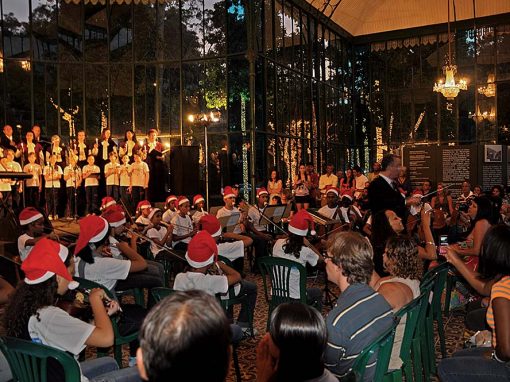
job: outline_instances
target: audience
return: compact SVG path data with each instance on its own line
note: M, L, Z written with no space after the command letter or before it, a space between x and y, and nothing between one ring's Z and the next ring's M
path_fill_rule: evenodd
M324 366L323 357L327 339L327 331L324 319L317 310L307 305L299 303L285 303L280 305L272 312L269 332L260 341L257 350L257 382L280 381L285 382L289 381L326 382L338 382L337 378Z
M147 316L140 331L140 346L137 352L137 364L140 375L143 380L151 382L176 381L201 381L220 382L225 381L229 369L231 352L231 332L227 317L214 297L203 291L194 290L185 292L175 292L164 299L153 308Z

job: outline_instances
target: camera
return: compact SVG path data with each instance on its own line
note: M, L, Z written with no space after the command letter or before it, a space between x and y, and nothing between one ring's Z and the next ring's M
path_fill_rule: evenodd
M459 204L458 209L459 212L463 212L467 213L468 210L471 203L470 201L466 201Z

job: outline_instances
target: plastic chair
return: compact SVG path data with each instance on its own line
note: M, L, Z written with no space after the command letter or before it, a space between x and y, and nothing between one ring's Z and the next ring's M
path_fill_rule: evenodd
M294 261L282 258L266 256L256 260L262 276L265 298L268 305L268 311L267 328L269 328L271 313L279 304L298 301L304 304L307 304L306 293L306 269L300 264ZM293 269L299 270L299 275L300 295L299 299L294 299L290 297L290 276ZM271 287L267 279L268 276L271 282Z
M392 350L396 327L399 319L395 319L394 324L388 329L371 344L364 348L355 360L351 371L347 377L341 381L363 381L367 365L374 357L376 359L375 370L373 381L380 382L384 380L385 373L387 372Z
M139 288L133 288L129 289L120 291L116 290L115 293L118 300L119 300L124 296L125 296L129 295L134 297L135 301L136 304L141 306L145 308L145 298L143 289Z
M155 287L150 290L150 292L155 302L159 302L160 301L174 292L174 290L170 288L162 287Z
M132 333L128 335L124 336L120 334L118 326L118 317L114 316L110 316L111 321L114 333L114 357L118 364L118 365L122 367L122 345L130 343L138 338L138 332ZM79 277L72 278L79 283L80 287L89 289L98 288L103 289L108 297L113 300L116 300L115 296L113 295L111 291L102 285L93 281L84 279ZM98 356L105 356L108 354L103 351L100 351L98 347Z
M12 373L14 382L52 382L47 380L47 371L52 365L47 361L52 358L61 365L66 382L80 382L81 378L80 368L76 360L69 354L64 351L48 346L20 339L9 337L2 337L0 340L0 349L6 357Z

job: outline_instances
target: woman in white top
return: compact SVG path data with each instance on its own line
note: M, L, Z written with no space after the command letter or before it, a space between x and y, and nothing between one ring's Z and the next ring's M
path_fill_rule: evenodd
M418 254L418 247L412 239L406 236L396 236L389 239L386 245L383 257L384 268L390 275L382 278L381 279L375 271L372 280L372 284L375 290L384 297L391 306L395 313L420 295L420 281L423 270L423 263ZM397 369L401 367L402 363L399 356L406 320L405 315L400 321L396 331L390 364L390 369Z
M277 170L275 169L270 173L270 178L267 185L267 190L269 193L271 200L274 195L281 196L282 188L283 188L281 179L280 178Z
M283 258L294 261L306 267L306 264L313 266L317 265L320 259L319 253L313 247L309 247L304 244L305 237L308 235L309 227L313 221L311 216L306 210L302 210L295 214L289 224L289 231L288 238L284 239L280 239L275 242L273 249L273 256ZM300 299L299 271L292 268L289 281L290 297L296 299ZM322 307L322 291L318 288L307 288L306 292L308 304L314 304L320 311Z

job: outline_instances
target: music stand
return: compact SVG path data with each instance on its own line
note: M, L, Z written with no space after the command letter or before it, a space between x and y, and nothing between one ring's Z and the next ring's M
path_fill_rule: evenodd
M228 216L225 216L218 218L222 228L223 229L227 232L233 232L236 226L238 225L240 217L240 213L235 212Z
M264 209L261 214L261 219L260 217L259 225L267 225L269 220L276 224L280 223L285 216L288 218L290 216L290 212L291 208L287 205L267 205Z

